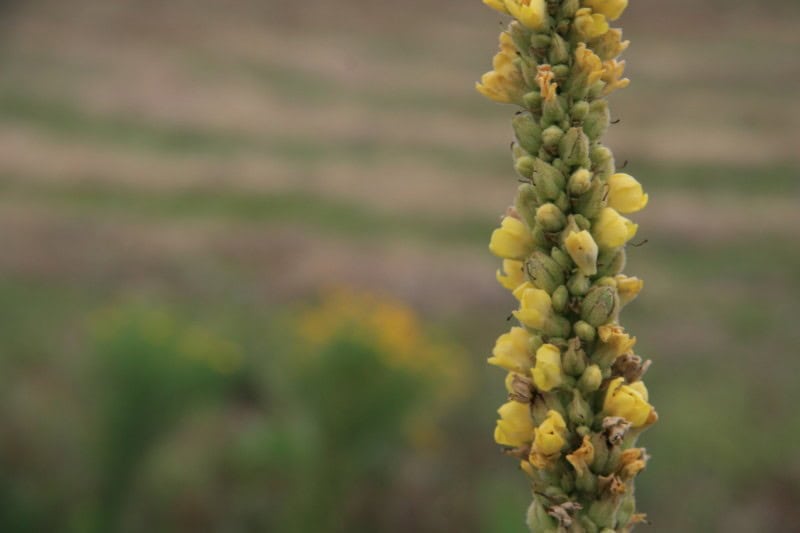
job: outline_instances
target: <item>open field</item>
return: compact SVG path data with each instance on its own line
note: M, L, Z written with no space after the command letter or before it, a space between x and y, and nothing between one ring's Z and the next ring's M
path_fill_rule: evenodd
M484 102L471 86L490 65L500 19L476 1L407 2L400 6L355 0L344 2L169 2L37 1L0 3L0 271L0 424L17 432L19 441L0 443L0 530L35 530L37 525L92 531L76 517L65 527L68 494L88 490L66 458L80 457L84 434L63 420L81 420L84 413L89 317L120 302L146 300L193 320L217 325L244 347L248 360L271 359L275 328L285 313L331 286L348 286L396 296L462 347L472 390L444 423L452 443L440 472L418 486L407 471L391 472L413 513L399 504L386 512L398 521L386 531L519 531L527 496L522 478L491 444L495 405L503 399L501 378L483 362L513 303L493 280L497 263L486 250L489 234L517 188L508 152L510 108ZM607 142L652 195L648 209L635 217L646 245L630 249L627 272L646 280L645 292L622 314L643 353L655 361L647 379L662 421L642 439L654 458L639 481L640 505L653 522L647 531L782 531L799 520L800 462L793 446L800 437L797 307L800 302L800 133L799 9L791 2L775 1L743 6L714 2L636 0L621 21L632 44L625 56L632 85L612 98L613 125ZM64 444L64 457L43 443L47 438ZM427 490L436 497L420 503L412 495Z

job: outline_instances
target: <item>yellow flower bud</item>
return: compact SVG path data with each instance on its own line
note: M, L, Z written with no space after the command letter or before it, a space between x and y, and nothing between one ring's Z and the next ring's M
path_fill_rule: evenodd
M609 20L615 20L619 18L628 5L628 0L584 0L583 4L591 8L594 12L602 14Z
M518 319L522 324L531 328L540 330L543 329L552 312L551 298L547 292L543 290L534 288L525 289L520 299L520 308L513 312L514 317Z
M648 402L647 390L643 382L638 381L630 385L624 385L624 379L620 377L611 381L606 392L603 409L608 416L618 416L624 418L631 423L634 428L644 426L654 408Z
M544 344L536 351L536 365L531 371L534 383L539 390L544 391L549 391L561 385L563 381L563 376L561 358L561 352L557 346L550 344Z
M527 374L530 370L532 365L528 349L529 345L530 335L523 327L512 327L510 331L500 336L497 340L488 363L505 369L511 372L516 372L522 374Z
M542 29L546 15L546 11L545 0L505 0L505 6L508 12L517 19L525 26L531 29Z
M502 263L502 270L498 269L496 272L496 279L503 287L511 291L515 289L526 281L522 261L510 259L504 259Z
M488 6L502 13L509 14L506 8L503 0L483 0L483 3Z
M535 466L541 464L541 459L546 459L552 456L559 454L566 443L565 437L567 426L561 414L554 410L550 410L547 414L547 418L534 430L534 437L532 451L532 455L539 455L540 461L531 461Z
M531 443L534 437L534 425L530 413L530 409L528 405L519 402L511 401L501 406L497 411L501 418L497 422L494 434L494 438L497 443L501 445L513 447L519 447Z
M600 80L603 73L603 67L601 59L593 51L587 47L585 43L579 42L575 50L575 69L580 76L586 79L585 83L588 87Z
M511 217L505 217L501 223L501 227L495 230L491 237L489 248L492 253L499 257L507 259L522 260L530 253L533 247L533 241L530 232L523 222L518 219Z
M567 237L564 242L565 247L570 256L577 266L580 272L586 276L591 276L597 274L597 268L596 264L598 253L598 247L591 235L588 231L584 230L583 231L570 233Z
M638 228L637 224L622 216L614 208L606 207L601 210L597 218L593 223L592 228L592 233L597 244L602 248L616 248L622 246L635 235Z
M578 387L585 393L590 393L598 390L602 382L602 373L598 365L594 364L586 368L578 382Z
M609 192L608 193L608 205L620 213L634 213L644 208L648 202L648 195L644 193L641 185L636 179L629 175L624 173L616 173L608 179Z
M587 40L599 37L609 31L609 25L604 14L593 14L591 8L581 8L576 12L576 16L574 22L575 27L583 38Z
M635 299L643 287L644 282L640 279L636 277L630 277L620 274L614 277L616 281L617 289L621 304L624 305Z

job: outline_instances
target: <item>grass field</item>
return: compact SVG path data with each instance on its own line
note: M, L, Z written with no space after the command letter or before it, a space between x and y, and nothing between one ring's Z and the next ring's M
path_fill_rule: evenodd
M393 295L464 347L471 391L444 424L452 440L446 463L426 486L437 498L414 504L413 518L397 507L386 512L414 523L381 524L386 530L518 532L528 497L522 477L490 442L495 406L503 399L501 377L483 364L494 338L504 329L512 302L494 281L496 262L486 250L488 236L517 188L508 152L511 109L482 101L471 86L489 66L501 18L477 2L405 3L401 6L362 1L285 3L238 0L232 7L214 2L38 1L0 3L0 224L0 337L2 400L0 423L19 439L0 438L0 523L23 530L43 524L13 509L36 509L52 527L63 526L69 492L88 491L79 475L83 433L85 398L89 317L120 302L143 300L219 328L242 345L250 359L271 358L269 325L325 287L343 285ZM647 379L662 420L642 440L654 458L638 482L640 505L653 522L648 531L782 531L799 520L800 462L793 448L800 436L796 311L800 298L800 176L800 138L798 9L793 3L774 1L745 6L708 2L636 0L621 21L632 44L626 55L632 85L613 97L609 145L651 194L651 204L637 219L645 245L630 249L627 272L645 279L645 291L622 317L654 364ZM71 514L70 530L92 531ZM406 479L397 493L409 496L416 486Z

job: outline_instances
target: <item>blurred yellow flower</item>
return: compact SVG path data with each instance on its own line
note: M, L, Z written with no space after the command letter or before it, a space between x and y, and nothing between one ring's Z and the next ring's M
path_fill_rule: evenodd
M576 65L581 74L586 77L589 86L600 80L603 74L603 65L601 60L592 50L587 47L585 43L581 42L576 46L575 55Z
M501 418L497 422L494 434L494 438L497 443L504 446L517 447L523 446L530 443L533 439L534 426L528 405L514 401L509 401L501 406L497 411Z
M614 379L609 383L603 406L604 412L609 415L623 417L631 423L633 427L640 427L646 424L653 410L652 406L648 402L648 392L643 382L639 381L629 385L624 385L624 378L619 377Z
M515 63L517 56L517 50L512 38L507 32L501 32L499 38L499 51L493 58L493 70L488 72L483 75L480 82L475 85L477 91L488 98L501 103L512 103L517 102L521 99L523 92L522 78L518 68Z
M595 451L589 436L585 435L579 448L566 456L567 461L574 467L579 477L584 475L589 472L589 467L595 458Z
M581 8L576 12L576 16L574 22L576 28L581 37L586 40L598 37L609 31L609 25L604 14L592 13L592 8Z
M546 101L552 101L556 98L558 85L554 80L554 75L549 64L546 64L537 66L537 74L535 80L539 87L542 98Z
M564 241L564 245L570 256L577 266L580 272L586 276L594 276L597 272L597 267L596 263L598 254L598 247L591 235L588 231L584 230L578 232L571 232Z
M603 69L601 79L606 85L603 90L603 94L607 95L618 89L622 89L630 85L630 80L626 78L622 78L625 66L625 61L618 62L616 59L611 59L603 62Z
M533 241L530 232L525 224L518 219L506 216L503 220L500 228L496 229L492 234L489 247L490 251L497 256L507 259L522 260L530 253L533 246Z
M591 8L594 12L602 14L609 20L615 20L619 18L628 5L628 0L583 0L583 4Z
M620 274L614 277L617 285L617 289L621 304L624 305L636 298L642 289L644 284L643 280L636 277L630 277Z
M566 434L567 426L561 414L554 410L549 410L545 419L534 431L534 438L530 456L529 458L531 463L538 468L545 468L555 459L566 444Z
M498 269L496 273L496 278L499 283L508 290L513 291L523 283L526 281L522 262L517 260L508 259L504 259L502 263L502 270Z
M619 211L617 212L627 214L636 212L644 208L648 202L648 195L644 193L641 185L636 179L629 175L624 173L615 173L608 180L608 206Z
M597 244L602 248L616 248L622 246L635 235L638 228L637 224L622 216L614 209L610 207L606 207L601 210L597 218L593 221L592 228L592 233Z
M542 329L552 313L552 302L549 294L544 290L533 288L529 288L524 291L520 300L520 309L513 311L513 315L524 325L534 329Z
M564 377L562 370L561 353L559 348L552 344L544 344L536 351L536 362L535 366L532 370L532 375L534 383L539 390L547 392L561 385Z
M483 3L488 6L502 13L509 14L506 8L503 0L483 0Z
M529 353L529 347L530 335L523 327L512 327L510 331L500 336L497 340L488 363L505 369L509 371L524 374L528 373L532 365Z
M545 0L505 0L505 6L508 12L517 19L525 26L531 29L541 29L544 25L546 14L546 9Z

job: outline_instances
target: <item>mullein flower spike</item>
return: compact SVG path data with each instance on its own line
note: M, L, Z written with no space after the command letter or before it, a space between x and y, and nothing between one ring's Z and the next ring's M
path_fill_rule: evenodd
M600 140L611 124L607 95L630 84L623 74L625 63L617 58L628 46L620 30L609 26L626 8L629 0L483 0L484 4L515 19L500 35L500 51L493 58L493 70L484 75L476 89L488 99L521 107L511 122L516 139L512 146L514 168L522 179L514 204L491 237L490 251L503 260L496 279L519 300L513 315L519 323L498 338L488 362L504 370L508 401L499 408L494 440L515 457L532 484L533 500L527 514L528 525L533 532L594 532L629 531L645 517L635 512L634 477L646 467L647 453L634 445L640 433L658 420L641 377L650 364L632 351L636 342L619 323L619 312L641 292L643 281L620 273L625 265L625 244L636 235L638 225L624 216L645 208L649 198L636 178L616 171L613 154Z

